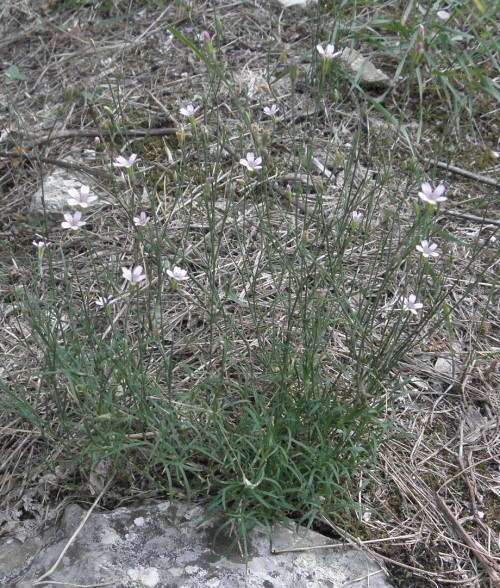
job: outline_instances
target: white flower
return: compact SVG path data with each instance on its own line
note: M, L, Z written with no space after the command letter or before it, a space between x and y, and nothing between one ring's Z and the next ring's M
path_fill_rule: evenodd
M438 244L431 243L427 240L423 240L420 245L417 245L416 248L422 255L422 256L427 258L430 257L438 257L440 253L436 251Z
M335 45L333 44L327 44L326 48L323 48L321 44L318 44L316 48L317 50L324 59L331 60L338 56L343 52L339 51L335 52Z
M418 194L421 199L426 202L433 206L440 202L443 202L447 200L448 197L442 196L446 189L443 184L438 185L434 190L430 183L426 182L421 185L421 192Z
M64 214L65 221L62 222L61 225L64 228L75 230L76 231L87 223L81 220L81 211L76 211L73 216L70 212Z
M105 307L110 306L116 302L116 299L113 298L111 294L106 296L99 296L96 301L95 304L101 307Z
M191 104L189 104L184 107L180 107L180 113L185 116L188 117L192 117L198 111L200 107L195 107Z
M97 196L93 195L90 195L90 190L89 186L82 185L79 191L73 188L69 189L68 192L71 197L67 201L68 204L72 206L78 206L82 208L87 208L88 204L89 204L97 200Z
M141 265L139 265L134 268L130 269L126 267L122 267L122 273L123 277L127 280L133 285L135 285L142 281L146 279L146 276Z
M115 167L119 167L130 168L136 163L141 160L137 158L137 154L133 153L129 158L127 158L121 155L116 157L116 159L113 164Z
M278 111L280 110L278 106L276 104L272 104L269 108L269 106L264 107L263 111L266 115L271 116L275 116Z
M256 483L252 483L244 474L243 477L243 482L244 486L250 488L250 489L254 489L259 486L262 481L263 480L261 480Z
M137 226L146 226L150 220L150 219L149 215L148 217L145 212L141 212L139 216L137 217L133 217L134 224Z
M352 219L353 223L357 224L362 220L363 216L364 216L362 212L357 211L353 211L352 214Z
M411 294L406 298L404 296L402 300L403 304L403 311L408 311L416 315L417 315L418 310L422 309L424 305L422 303L416 302L416 295Z
M189 273L185 270L184 270L177 266L174 266L172 270L168 269L167 268L167 273L169 277L176 281L180 281L189 280L187 273Z
M35 240L31 243L40 251L44 251L50 244L50 242L38 241Z
M253 171L258 170L262 168L262 157L255 157L255 154L252 152L248 152L246 158L240 159L240 164L246 167L249 171Z

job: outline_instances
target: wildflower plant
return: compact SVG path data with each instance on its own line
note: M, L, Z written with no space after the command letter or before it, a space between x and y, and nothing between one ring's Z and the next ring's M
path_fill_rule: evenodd
M40 234L57 244L66 228L62 247L51 246L42 277L36 270L19 275L20 288L8 288L25 323L14 339L30 366L9 370L9 382L0 376L6 407L29 423L63 469L83 472L86 480L99 464L120 473L120 483L134 489L140 476L149 492L188 497L208 497L207 520L223 512L226 518L219 531L232 528L234 543L246 551L249 530L257 524L270 531L273 523L293 514L296 521L310 527L319 519L341 528L361 528L370 485L377 482L381 453L392 450L402 411L421 401L413 385L423 350L437 335L452 348L453 329L462 328L463 301L481 297L483 315L493 316L499 252L494 243L498 232L482 223L467 233L455 218L435 211L447 198L445 184L417 183L435 174L420 157L420 140L437 141L425 154L437 163L461 154L459 144L452 153L435 136L435 118L419 117L417 127L405 129L406 113L400 110L423 80L430 95L440 83L445 96L454 96L446 71L431 67L440 28L431 23L422 28L408 10L387 47L394 61L392 92L401 91L401 100L376 99L344 68L335 45L299 39L296 54L261 66L267 77L256 96L232 82L231 59L219 61L210 34L190 38L169 25L176 51L191 52L202 82L173 77L168 81L187 97L203 93L203 123L193 135L168 127L168 141L136 126L138 105L120 88L111 87L102 100L113 115L112 139L103 129L100 178L116 204L100 213L91 235L79 230L87 224L82 212L93 199L87 184L71 190L69 204L79 209L65 213L61 225ZM343 3L329 3L337 18L311 32L329 40L345 29L346 39L385 47L391 19L364 23L353 4L351 20ZM136 205L109 170L111 148L130 153L132 143L140 155L118 155L112 167L128 171L129 187L149 200ZM49 242L35 240L22 255L36 268ZM458 180L441 166L442 181L451 186L458 205L468 206ZM92 138L97 131L93 116L110 114L96 99L91 114L80 112ZM193 124L199 108L186 101L179 113ZM459 100L450 99L448 125L455 124ZM417 64L410 61L425 33L425 51ZM493 200L485 191L481 203L483 216ZM418 377L435 376L430 360ZM215 22L215 40L224 38L221 23ZM281 111L280 127L267 130ZM486 89L490 86L478 76L473 83ZM388 125L371 125L375 114ZM125 60L123 84L129 83Z

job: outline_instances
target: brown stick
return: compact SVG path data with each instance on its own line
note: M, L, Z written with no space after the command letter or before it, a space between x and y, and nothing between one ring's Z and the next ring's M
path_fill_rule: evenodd
M483 176L467 170L462 169L444 162L435 162L429 159L424 159L424 162L429 165L434 165L437 167L468 178L473 179L486 184L497 187L500 187L500 181L494 179L487 176Z
M444 215L458 218L462 218L473 221L478 222L492 224L496 226L500 226L500 220L493 219L486 217L482 217L475 215L464 213L457 211L439 211Z
M141 129L129 129L119 132L108 129L78 129L62 131L43 137L28 139L19 138L19 142L25 145L33 146L42 144L48 142L75 137L93 138L100 135L117 135L122 134L127 137L140 137L157 136L174 135L178 132L178 128L172 128L167 127L163 128Z

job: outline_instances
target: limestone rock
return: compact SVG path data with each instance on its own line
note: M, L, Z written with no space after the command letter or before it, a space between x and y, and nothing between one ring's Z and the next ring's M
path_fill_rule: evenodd
M94 585L108 583L115 588L187 588L192 587L225 588L249 587L284 588L360 587L390 588L382 569L361 552L351 547L306 549L311 546L323 546L333 541L315 532L297 531L278 525L273 529L273 547L278 553L271 553L267 534L257 527L250 532L248 564L237 549L227 553L231 539L223 533L214 537L221 520L198 526L204 514L203 507L178 501L164 502L149 500L135 507L122 507L110 512L92 513L65 553L55 571L44 579L44 588L68 588L74 585ZM22 544L14 539L0 539L0 586L11 588L27 588L53 566L85 515L85 511L77 505L70 505L59 523Z
M68 190L71 188L79 189L85 182L77 178L74 174L67 170L56 170L50 176L46 177L42 185L33 195L29 215L29 220L30 224L35 225L40 224L43 220L45 215L50 226L54 226L63 221L63 214L68 211L73 212L73 208L66 203L69 197ZM89 213L106 202L98 193L93 190L91 185L91 192L100 198L96 201L90 203L87 210Z
M344 48L339 58L347 64L348 64L351 71L359 80L360 85L371 86L388 86L390 82L389 77L379 69L375 67L371 61L356 50L349 48Z
M306 7L311 4L316 4L318 0L278 0L281 5L286 8L288 7L295 6Z

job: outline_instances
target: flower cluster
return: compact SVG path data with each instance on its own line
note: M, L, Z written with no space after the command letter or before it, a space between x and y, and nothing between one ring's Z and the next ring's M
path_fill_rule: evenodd
M435 188L428 182L424 182L421 186L421 190L418 194L419 198L432 208L439 203L447 200L447 197L443 195L446 189L444 185L440 184ZM424 239L414 248L421 254L423 258L427 259L439 256L438 247L437 243L431 243L428 239ZM423 304L417 301L416 295L411 294L407 297L403 297L402 302L402 310L417 315L418 311L423 308ZM424 35L423 27L420 34Z

